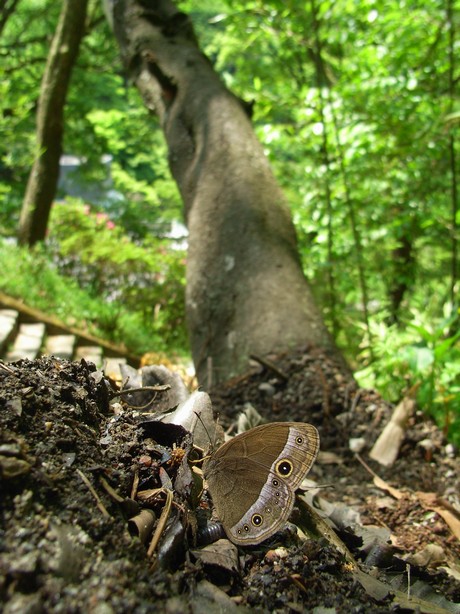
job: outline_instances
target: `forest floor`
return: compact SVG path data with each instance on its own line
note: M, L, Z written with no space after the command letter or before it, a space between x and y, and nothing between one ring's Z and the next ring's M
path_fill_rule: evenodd
M392 408L373 391L358 389L346 369L324 355L306 350L272 358L273 366L255 363L251 372L215 388L209 396L224 428L235 428L238 414L251 404L267 421L300 421L313 423L320 431L321 452L308 477L322 488L306 492L328 529L313 536L294 530L298 516L282 531L258 546L238 548L225 539L205 547L194 544L201 515L210 511L209 501L196 495L196 472L191 472L187 457L192 456L190 435L175 425L146 425L145 409L133 408L133 398L115 397L114 386L93 365L46 358L0 366L0 607L6 614L47 612L111 614L125 612L260 612L371 613L396 611L460 612L460 556L459 523L460 461L439 430L417 409L410 417L397 460L387 468L370 459L368 453L392 415ZM166 409L177 404L174 388L155 392L154 408ZM160 538L156 546L142 541L144 526L151 526ZM147 508L148 521L136 522Z

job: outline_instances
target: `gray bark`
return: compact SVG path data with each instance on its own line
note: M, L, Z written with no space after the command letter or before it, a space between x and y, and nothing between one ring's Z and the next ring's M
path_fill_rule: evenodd
M335 350L302 271L297 249L296 237L290 214L261 146L255 135L244 103L227 90L198 46L189 19L168 0L153 1L117 0L113 17L114 30L120 45L125 65L149 109L158 116L168 144L170 168L182 194L189 233L186 304L193 357L200 384L209 385L211 363L213 384L242 372L247 367L250 354L264 355L306 343Z

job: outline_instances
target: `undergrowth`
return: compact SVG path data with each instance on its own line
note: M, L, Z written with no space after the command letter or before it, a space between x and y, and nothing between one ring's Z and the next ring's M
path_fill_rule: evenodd
M433 418L449 440L460 447L460 345L459 314L452 315L451 305L445 305L446 317L437 320L423 311L413 311L410 318L398 325L387 325L384 321L375 319L371 321L373 361L354 374L360 386L376 388L386 400L396 403L404 396L410 396L416 399L418 408ZM368 354L368 348L363 353Z
M180 343L174 344L174 338L183 340L183 335L174 335L175 331L162 331L161 320L146 317L141 305L138 310L133 309L123 301L122 294L116 299L108 299L106 294L96 295L89 284L81 284L77 278L62 274L54 262L55 254L49 247L38 245L31 250L25 249L4 241L0 241L0 268L2 272L0 279L0 290L23 301L27 305L54 315L66 324L113 342L124 345L128 350L136 354L142 354L148 352L159 352L173 349L178 352L185 352L184 348Z
M113 342L122 344L133 353L160 352L186 354L188 347L185 320L185 253L163 240L156 238L141 241L131 238L103 212L94 210L80 201L70 199L65 203L53 205L49 236L45 245L38 245L30 251L5 240L0 241L0 289L34 307L54 315L66 323ZM346 357L355 364L355 377L361 386L375 388L387 400L396 403L404 396L413 396L421 410L433 417L453 443L460 445L460 345L459 316L449 304L445 306L446 317L440 319L434 314L439 312L424 304L419 310L411 309L398 324L389 325L387 315L381 310L370 317L371 343L361 347L360 353L350 350L360 342L357 334L348 346L348 351L358 355Z

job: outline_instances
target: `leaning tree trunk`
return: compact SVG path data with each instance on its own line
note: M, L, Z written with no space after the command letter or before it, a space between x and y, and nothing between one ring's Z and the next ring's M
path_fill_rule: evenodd
M169 0L116 0L111 18L127 70L139 90L147 107L159 117L169 149L170 168L182 194L189 233L186 300L188 323L194 361L200 383L209 386L211 372L213 382L220 381L244 370L251 354L262 355L305 343L333 349L333 345L314 302L301 268L294 229L288 209L250 122L246 105L227 90L198 46L190 20Z
M59 171L59 164L62 148L64 109L71 74L78 55L80 43L84 35L88 0L63 0L61 13L49 54L41 86L37 115L37 155L30 173L21 213L18 235L20 244L32 245L45 238L51 206L56 193Z

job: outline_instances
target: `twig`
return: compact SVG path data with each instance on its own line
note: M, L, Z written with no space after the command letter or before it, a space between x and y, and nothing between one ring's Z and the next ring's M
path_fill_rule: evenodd
M207 359L207 381L206 383L208 391L212 388L213 384L213 360L212 356L208 356Z
M363 391L360 387L355 395L353 399L352 405L350 411L352 413L355 411L362 395Z
M149 489L137 492L136 495L136 499L144 503L152 504L157 496L160 494L164 494L166 488L162 487L158 487L160 488Z
M131 499L136 499L137 492L139 483L139 474L137 468L135 472L132 488L131 491Z
M172 491L165 489L166 496L166 500L159 520L156 529L149 546L147 554L148 557L152 557L155 550L158 544L160 538L162 534L170 513L172 505L173 497Z
M378 474L365 462L359 454L355 454L355 457L368 472L370 474L374 477L379 478Z
M355 386L354 382L350 382L350 383L346 385L345 392L345 396L343 404L346 409L348 406L350 393L352 388Z
M399 500L405 496L403 492L400 490L391 486L391 485L380 477L377 473L373 471L361 457L359 454L355 454L355 457L369 473L373 478L374 484L379 488L388 492L392 496L396 499Z
M87 477L83 473L83 472L77 469L78 474L84 483L88 488L95 499L98 507L101 512L105 517L109 518L111 517L100 498Z
M407 583L407 597L410 602L411 596L411 567L409 563L406 563Z
M2 368L9 373L13 375L16 375L16 372L11 368L2 362L0 360L0 367Z
M116 501L121 504L124 500L124 498L114 489L112 487L105 479L102 475L99 479L102 485L110 496Z
M159 392L167 390L172 387L168 384L162 385L148 386L128 388L116 391L111 392L111 398L113 398L134 392L150 391Z
M254 354L250 354L250 358L258 362L263 366L268 369L272 371L277 375L284 381L288 381L288 376L283 372L271 361Z
M318 374L322 385L323 399L323 412L324 416L329 417L331 413L330 400L330 388L327 380L325 376L323 371L319 365L315 365L315 370Z

